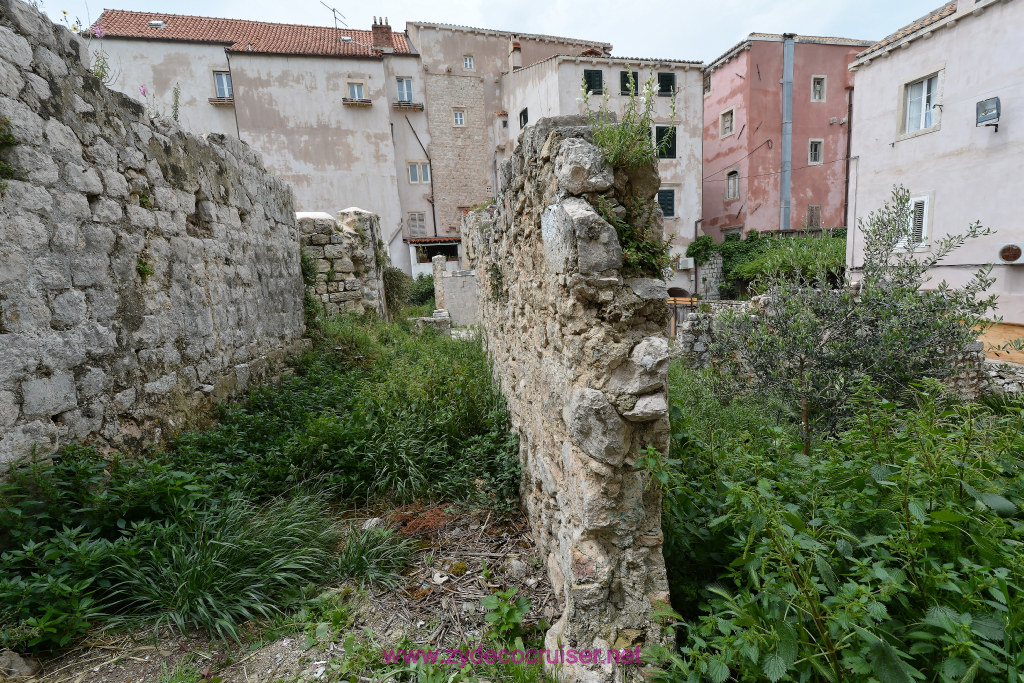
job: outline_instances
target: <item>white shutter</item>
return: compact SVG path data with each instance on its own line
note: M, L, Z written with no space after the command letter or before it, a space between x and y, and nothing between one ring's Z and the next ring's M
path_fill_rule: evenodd
M912 224L911 237L912 244L918 244L924 241L927 201L924 199L917 199L912 201L912 215L911 220Z

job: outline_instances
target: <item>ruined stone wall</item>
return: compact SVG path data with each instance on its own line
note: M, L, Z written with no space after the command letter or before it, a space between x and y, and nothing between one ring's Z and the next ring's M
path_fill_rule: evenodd
M546 556L547 568L563 612L546 637L547 648L627 648L659 640L658 628L649 619L652 606L668 599L662 544L660 489L633 466L647 445L666 453L669 431L666 390L668 360L666 287L662 280L623 277L621 248L615 229L598 214L592 203L600 193L616 204L630 194L651 199L659 187L656 168L642 168L629 176L605 166L580 118L543 119L525 130L516 151L499 169L499 202L463 222L464 237L479 279L481 318L496 374L520 437L523 472L522 495L536 541ZM559 675L566 681L620 681L628 669L613 664L568 664Z
M297 213L297 224L303 249L316 265L315 283L311 288L312 292L322 303L327 314L334 315L346 312L360 314L371 311L385 316L383 276L386 254L380 232L380 218L374 214L354 207L340 212L337 219L327 213Z
M269 370L296 343L303 333L302 283L290 188L264 171L259 155L235 139L213 134L204 139L185 134L171 120L151 121L139 103L104 87L82 63L88 56L83 41L19 0L0 0L0 119L6 119L14 144L0 150L0 159L18 171L0 193L0 463L33 453L47 454L71 440L102 439L116 447L157 440L209 402L221 399Z

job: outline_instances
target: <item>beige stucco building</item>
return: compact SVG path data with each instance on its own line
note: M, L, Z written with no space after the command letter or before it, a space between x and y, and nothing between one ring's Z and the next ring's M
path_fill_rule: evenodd
M1024 155L1024 117L1024 54L1019 35L1024 22L1024 3L1020 0L954 0L860 53L850 67L856 74L853 122L851 198L852 217L847 244L847 261L854 270L863 263L863 235L855 225L889 198L893 186L900 183L911 192L913 224L919 241L915 249L926 254L943 235L962 232L975 220L997 231L994 235L977 239L959 249L932 271L933 283L963 284L979 266L992 263L997 281L992 290L999 296L999 313L1007 321L1024 324L1024 260L1019 249L1000 249L1005 244L1024 243L1024 227L1017 202L1024 188L1019 167ZM999 98L1000 115L979 116L979 108L993 107L992 98ZM1003 257L1017 254L1016 263L1005 263Z
M649 83L655 91L652 134L658 141L667 134L675 139L660 156L659 169L662 182L658 197L664 216L665 234L672 237L672 252L677 265L668 284L674 294L689 295L694 291L692 260L685 258L686 247L695 237L701 213L702 64L698 62L617 58L604 55L555 55L524 67L507 70L501 77L509 123L504 127L505 141L499 144L499 155L507 156L513 151L516 139L524 128L544 117L597 111L605 104L609 110L620 116L630 100L631 83L638 93ZM589 103L583 101L583 81L587 84Z
M93 43L107 55L114 87L145 102L153 114L169 116L176 109L181 125L198 133L219 132L238 136L260 151L268 168L293 185L297 211L336 211L355 205L378 214L393 263L413 274L431 272L430 257L445 253L458 268L461 214L494 197L497 162L510 152L521 127L506 112L533 107L531 118L579 112L578 87L583 67L574 57L600 58L610 80L628 62L609 59L610 43L422 22L408 22L405 32L393 32L386 19L376 19L370 31L279 24L107 9L94 26L103 37ZM683 251L691 238L700 205L700 113L695 96L699 63L630 60L632 65L676 74L679 93L677 157L661 162L667 189L674 189L674 215L666 218L666 227ZM547 107L535 105L524 66L539 65L530 73L558 72L543 85L558 94ZM665 102L659 101L659 120L669 121Z

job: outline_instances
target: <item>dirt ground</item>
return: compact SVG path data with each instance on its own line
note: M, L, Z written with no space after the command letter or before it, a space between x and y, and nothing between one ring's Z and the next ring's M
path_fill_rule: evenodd
M177 678L170 676L179 665L199 674L199 680L214 683L258 683L338 680L332 662L346 658L345 645L351 635L361 640L364 650L399 647L402 639L416 647L454 647L461 643L478 644L486 628L481 600L496 590L517 586L519 595L531 599L531 608L523 623L552 622L557 616L557 606L541 559L537 555L522 514L499 514L486 510L468 512L451 505L408 506L384 512L366 511L346 521L360 525L374 517L397 528L400 533L423 541L398 590L350 588L351 624L342 631L320 634L302 627L266 643L267 625L248 625L249 638L240 645L213 642L203 634L145 630L127 634L98 634L75 648L45 662L32 683L122 683L195 681L196 676ZM359 674L359 681L373 680Z

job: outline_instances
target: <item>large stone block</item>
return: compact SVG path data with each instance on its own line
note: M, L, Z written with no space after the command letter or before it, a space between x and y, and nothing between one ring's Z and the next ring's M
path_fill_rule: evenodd
M51 416L74 408L77 404L77 397L74 376L69 373L60 373L47 378L43 378L26 381L22 383L23 409L25 415L30 417Z
M601 151L595 146L584 140L576 138L571 138L561 143L555 166L555 173L560 191L573 195L577 195L589 192L602 192L612 187L614 178L611 168L606 165Z
M614 466L620 464L627 451L629 434L626 427L618 413L603 392L595 389L576 388L563 412L563 418L572 440L587 456Z

